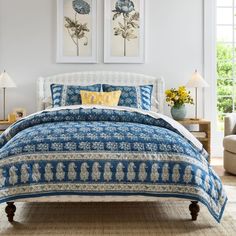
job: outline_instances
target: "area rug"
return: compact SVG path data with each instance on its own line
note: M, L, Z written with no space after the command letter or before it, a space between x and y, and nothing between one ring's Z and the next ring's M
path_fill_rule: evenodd
M236 177L224 176L222 178L229 196L229 201L222 222L219 224L214 220L203 205L201 205L201 211L196 222L190 221L190 214L188 209L189 201L168 201L153 203L33 203L16 203L17 209L15 218L16 222L12 224L8 223L4 210L5 204L0 204L0 236L16 236L20 235L28 236L39 235L60 236L64 235L73 236L81 235L85 236L114 235L133 235L137 236L168 235L181 235L208 236L212 235L217 236L236 236Z

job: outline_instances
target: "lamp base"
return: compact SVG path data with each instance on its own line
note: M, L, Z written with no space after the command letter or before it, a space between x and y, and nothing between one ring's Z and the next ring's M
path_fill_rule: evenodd
M194 121L198 121L202 119L198 118L190 118L190 120Z

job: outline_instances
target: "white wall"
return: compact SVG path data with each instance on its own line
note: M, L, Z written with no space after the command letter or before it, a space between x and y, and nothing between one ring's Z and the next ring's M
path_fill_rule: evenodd
M143 65L110 65L103 64L103 0L97 0L98 4L98 39L99 63L95 65L86 64L88 65L78 64L64 65L55 63L56 47L56 0L0 0L0 70L6 69L17 84L17 89L11 89L7 90L8 100L7 108L9 113L14 107L25 107L29 113L34 112L36 108L36 98L35 93L36 85L36 81L39 76L45 76L59 73L89 70L109 70L138 72L153 75L160 75L164 76L166 83L166 87L173 87L185 84L196 67L201 72L203 68L203 0L146 0L146 46L147 62ZM2 114L1 100L0 98L0 109ZM189 116L194 115L190 111ZM169 112L168 107L165 112Z

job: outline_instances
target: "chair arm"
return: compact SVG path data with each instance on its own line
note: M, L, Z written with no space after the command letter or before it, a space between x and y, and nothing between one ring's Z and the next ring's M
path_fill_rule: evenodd
M225 136L236 134L236 113L232 113L232 114L227 115L224 120L224 130Z

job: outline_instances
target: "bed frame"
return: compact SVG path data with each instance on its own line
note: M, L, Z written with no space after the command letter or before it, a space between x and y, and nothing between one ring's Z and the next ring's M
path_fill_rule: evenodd
M164 81L162 77L158 77L158 78L141 74L121 72L101 71L94 72L82 72L62 74L47 77L43 78L43 77L39 78L37 85L37 110L40 111L45 109L45 101L49 100L51 96L50 85L54 83L60 84L73 85L81 85L85 86L95 84L101 84L124 85L128 86L149 85L153 85L153 90L152 109L161 113L163 113L164 95Z
M54 83L60 84L73 85L90 85L98 83L104 84L104 83L116 85L136 86L141 85L153 85L153 89L152 110L163 113L164 85L164 81L162 77L158 77L149 76L141 74L121 72L101 71L95 72L82 72L62 74L47 77L43 78L44 77L39 78L37 82L37 110L40 111L45 109L47 100L47 103L50 99L51 94L50 89L50 85ZM142 196L67 196L55 196L21 199L20 199L15 202L155 202L164 198L161 198ZM5 210L6 211L9 222L13 222L14 214L16 210L16 207L13 202L7 202L7 206ZM192 220L197 220L198 213L200 209L197 201L192 201L189 207L190 213L191 211Z

